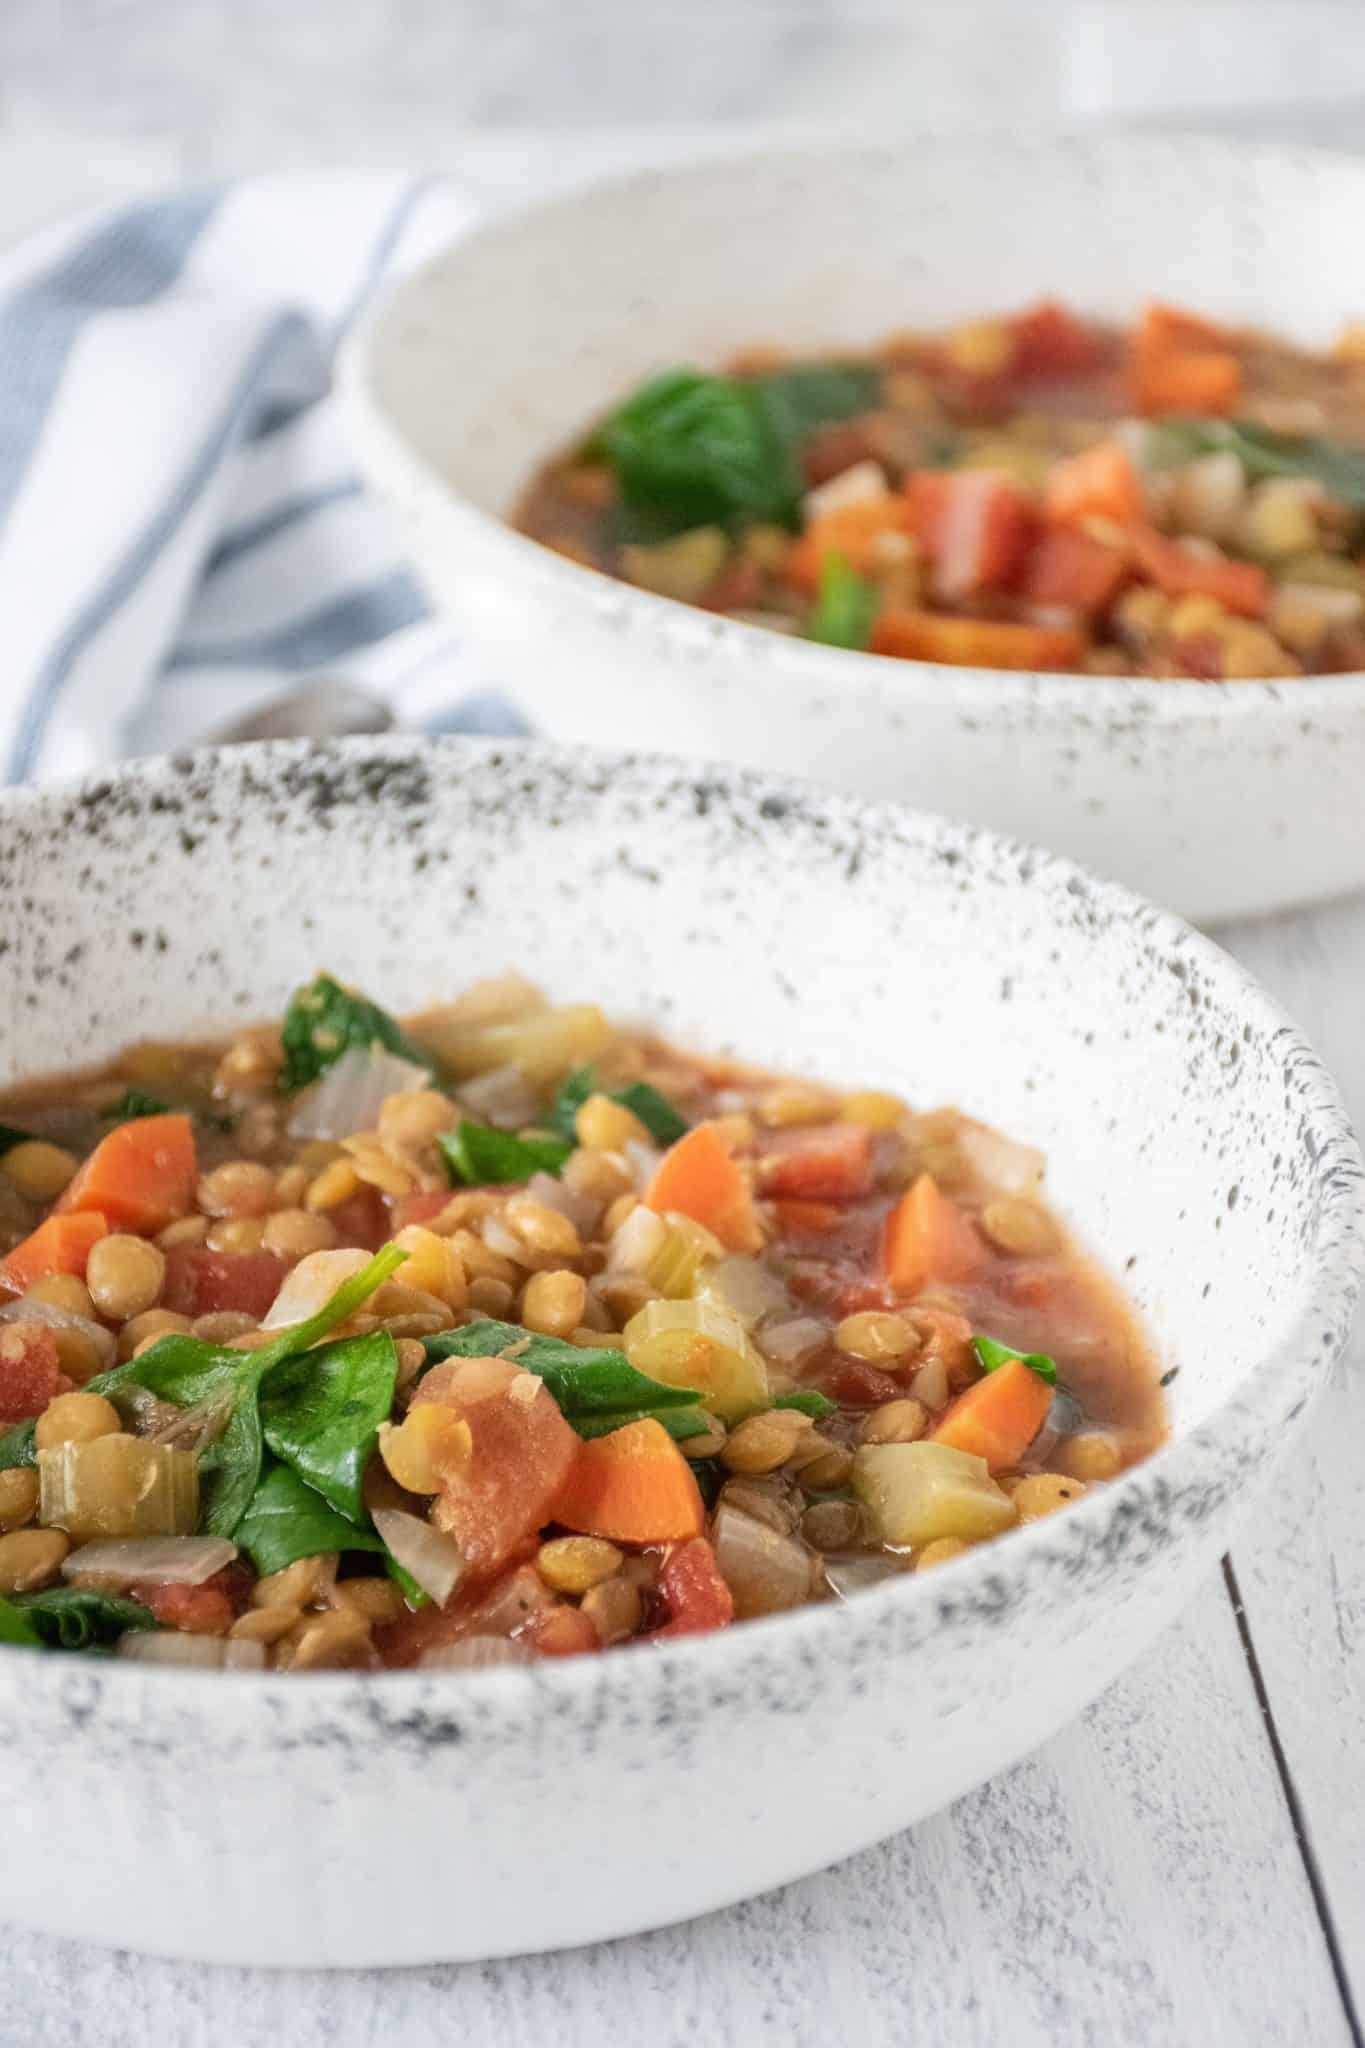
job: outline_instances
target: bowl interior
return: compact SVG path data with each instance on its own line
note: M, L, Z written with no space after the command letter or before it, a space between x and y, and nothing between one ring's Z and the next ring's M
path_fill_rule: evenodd
M402 436L479 508L504 515L534 466L646 373L680 362L717 363L738 345L770 340L795 350L873 343L896 328L928 326L1056 294L1095 314L1128 317L1149 295L1177 300L1216 316L1262 323L1307 343L1325 343L1365 302L1365 250L1340 230L1365 204L1365 163L1181 138L1113 137L1030 143L987 140L812 149L648 174L548 205L459 242L397 290L365 343L376 397Z
M963 828L762 778L544 750L404 742L238 750L143 767L75 794L8 793L0 803L0 867L10 908L2 1078L96 1060L131 1039L211 1032L278 1012L292 988L324 966L398 1010L450 995L478 976L516 965L555 992L658 1023L684 1043L846 1083L892 1087L922 1105L952 1100L1048 1151L1053 1197L1140 1303L1166 1362L1181 1368L1170 1394L1178 1426L1207 1418L1309 1307L1317 1272L1335 1098L1297 1039L1236 966L1184 927L1060 862Z

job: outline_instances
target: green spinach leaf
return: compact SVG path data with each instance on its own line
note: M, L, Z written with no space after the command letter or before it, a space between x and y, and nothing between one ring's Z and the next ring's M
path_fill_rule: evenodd
M124 1631L153 1629L159 1626L152 1612L136 1600L72 1586L56 1586L25 1594L11 1595L0 1607L8 1607L33 1634L26 1637L7 1632L13 1625L9 1617L0 1612L0 1640L37 1642L47 1648L70 1651L86 1650L112 1644Z
M1332 497L1357 511L1365 511L1365 450L1320 437L1281 434L1253 422L1213 419L1172 419L1158 422L1148 427L1148 458L1159 467L1182 462L1207 453L1226 451L1234 453L1251 481L1274 477L1304 477L1318 481Z
M1020 1360L1046 1382L1055 1386L1057 1379L1057 1367L1054 1359L1044 1354L1025 1354L997 1340L979 1334L973 1337L973 1345L979 1361L987 1374L1012 1360Z
M34 1442L34 1421L28 1421L13 1426L0 1435L0 1470L35 1466L36 1461Z
M364 1335L338 1340L282 1361L269 1371L260 1392L260 1412L266 1442L272 1452L341 1514L357 1524L365 1519L362 1485L365 1467L375 1444L379 1425L391 1415L397 1370L397 1355L392 1337L382 1329Z
M818 1420L834 1412L837 1404L821 1392L814 1389L802 1389L778 1395L771 1403L774 1408L795 1410L812 1418Z
M818 428L852 418L876 408L881 399L882 373L875 364L835 363L796 364L749 380L781 441L789 448L796 449Z
M377 1045L433 1072L435 1063L430 1053L407 1037L391 1016L369 1000L345 988L329 975L321 974L294 995L286 1012L282 1032L285 1060L279 1084L283 1093L293 1093L314 1081L349 1048Z
M621 1350L581 1348L551 1337L534 1335L519 1326L487 1319L423 1340L428 1364L452 1357L509 1356L542 1379L569 1422L582 1437L599 1436L632 1421L653 1415L679 1439L703 1433L707 1426L696 1391L654 1381L630 1365Z
M117 1100L100 1113L101 1120L115 1125L134 1120L172 1113L170 1104L142 1090L129 1086Z
M33 1133L5 1124L0 1124L0 1158L18 1145L32 1140Z
M358 1551L384 1553L384 1546L374 1530L358 1526L341 1515L284 1463L270 1463L265 1469L236 1528L234 1538L263 1578L303 1558L334 1551Z
M614 471L624 506L649 518L655 531L666 535L709 524L732 526L755 520L794 525L803 481L788 446L754 387L689 369L675 369L650 379L607 419L591 440L588 452L606 460Z
M822 644L862 651L869 649L873 629L880 602L880 594L875 586L858 575L839 552L830 549L823 554L820 565L817 600L806 626L806 637Z
M9 1597L0 1597L0 1643L24 1647L42 1647L42 1639L33 1623Z
M523 1183L539 1170L557 1176L575 1147L571 1142L556 1137L526 1138L464 1120L453 1133L440 1134L438 1141L452 1185L476 1185Z

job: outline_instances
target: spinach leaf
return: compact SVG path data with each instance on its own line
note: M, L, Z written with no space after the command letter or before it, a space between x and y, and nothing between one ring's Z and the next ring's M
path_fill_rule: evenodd
M164 1101L142 1090L129 1086L116 1101L101 1112L101 1120L114 1124L171 1113L171 1105Z
M365 1467L376 1441L378 1428L391 1415L398 1360L392 1336L382 1329L364 1335L338 1340L285 1360L269 1371L259 1398L265 1440L271 1451L341 1514L354 1523L365 1520L362 1486Z
M34 1421L28 1421L13 1426L0 1435L0 1470L34 1466L36 1462L34 1442Z
M72 1586L56 1586L25 1594L11 1595L0 1607L9 1607L32 1632L31 1637L7 1633L7 1617L0 1613L0 1640L36 1642L47 1648L71 1651L84 1650L108 1645L127 1630L153 1629L159 1626L152 1612L136 1600Z
M750 383L780 438L788 448L796 449L819 427L848 419L875 408L880 402L883 375L876 365L832 362L795 365L754 378Z
M675 1106L663 1093L648 1083L636 1081L616 1090L607 1090L611 1100L631 1110L645 1126L656 1143L666 1147L685 1135L690 1126ZM547 1117L548 1125L568 1140L576 1142L576 1113L588 1097L600 1089L591 1065L574 1069L562 1083Z
M1186 461L1203 454L1222 451L1233 452L1252 481L1273 477L1305 477L1319 481L1332 497L1358 511L1365 510L1365 450L1315 436L1281 434L1252 422L1212 419L1167 419L1148 427L1148 458L1158 466Z
M385 1554L385 1568L387 1575L399 1588L409 1609L415 1610L431 1604L431 1598L389 1552Z
M731 526L757 520L794 525L803 481L789 448L760 396L752 386L688 369L672 369L649 380L602 424L586 451L606 460L614 471L624 506L647 516L664 535L712 524Z
M5 1124L0 1124L0 1158L18 1145L32 1140L33 1133Z
M463 1120L455 1132L440 1135L438 1141L452 1185L483 1185L527 1182L536 1171L558 1175L574 1148L572 1143L557 1137L523 1138L483 1125Z
M42 1647L42 1639L32 1622L8 1597L0 1597L0 1644L27 1647Z
M350 1047L364 1048L377 1044L399 1056L434 1071L435 1061L426 1050L409 1039L391 1016L365 998L343 987L329 975L323 974L294 994L285 1015L282 1033L285 1061L279 1084L283 1093L292 1093L314 1081Z
M708 1427L700 1412L698 1392L654 1381L631 1366L621 1351L615 1348L585 1349L557 1339L531 1334L519 1326L487 1319L423 1340L428 1364L454 1357L508 1356L542 1378L564 1415L581 1436L598 1436L646 1416L654 1416L681 1438L702 1433Z
M805 637L822 644L861 651L868 650L881 596L875 586L858 575L840 552L829 550L823 554L820 565L818 596L805 630Z
M1049 1384L1055 1385L1057 1381L1057 1367L1054 1359L1044 1354L1025 1354L997 1340L979 1334L973 1337L973 1346L979 1361L987 1374L1012 1360L1020 1360Z
M821 1392L814 1389L801 1389L779 1395L771 1402L774 1408L795 1410L817 1420L834 1412L837 1404Z
M285 1464L271 1463L262 1475L235 1530L234 1540L250 1557L258 1573L264 1577L281 1570L300 1559L334 1551L385 1552L377 1534L344 1518Z
M715 1507L721 1488L731 1475L716 1456L695 1460L689 1460L690 1468L697 1482L705 1508L709 1511Z

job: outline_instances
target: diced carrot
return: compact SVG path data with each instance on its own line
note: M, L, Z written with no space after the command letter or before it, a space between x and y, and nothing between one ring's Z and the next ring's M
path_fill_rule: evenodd
M1051 465L1044 490L1044 514L1053 524L1072 525L1098 516L1126 527L1144 518L1145 504L1141 480L1126 450L1117 441L1102 442Z
M786 1139L761 1161L760 1174L764 1193L797 1199L848 1201L868 1192L872 1181L872 1132L867 1126L843 1122L807 1128Z
M927 470L912 472L904 486L913 529L933 561L936 591L946 598L962 597L978 591L1006 587L1020 566L1036 529L1036 511L1031 502L1009 478L989 469L953 471Z
M0 1425L6 1426L39 1416L58 1392L72 1383L63 1379L54 1332L47 1324L20 1321L0 1326Z
M1151 528L1141 526L1133 530L1132 541L1135 560L1139 570L1169 596L1200 594L1213 597L1228 610L1252 618L1265 615L1269 596L1269 578L1258 565L1221 556L1198 554Z
M1189 349L1161 352L1137 351L1133 361L1133 385L1136 408L1145 415L1183 414L1200 415L1225 415L1235 410L1241 394L1242 376L1239 358L1229 350Z
M939 664L1002 670L1050 672L1075 668L1087 645L1081 633L1065 628L1047 628L1018 623L962 618L906 608L887 607L878 617L871 637L872 651L884 655Z
M1227 330L1201 317L1161 301L1149 301L1145 307L1133 337L1137 351L1153 354L1192 349L1221 349L1227 344Z
M576 1532L634 1543L659 1543L700 1535L706 1516L698 1486L686 1459L661 1424L651 1416L583 1443L552 1503L549 1518Z
M976 1229L958 1205L941 1191L933 1176L922 1172L888 1216L883 1245L883 1267L890 1285L902 1295L915 1295L933 1282L951 1282L969 1278L981 1265L985 1253Z
M660 1570L659 1590L668 1610L668 1619L650 1634L651 1641L710 1631L730 1624L734 1617L733 1598L717 1564L713 1548L704 1538L695 1537L670 1550Z
M190 1212L197 1176L194 1130L188 1115L176 1113L135 1119L118 1126L101 1141L76 1174L57 1204L55 1213L99 1211L112 1227L150 1235Z
M970 1386L949 1408L931 1433L931 1440L985 1459L993 1471L1016 1464L1023 1458L1045 1420L1052 1402L1052 1386L1020 1359L1011 1359Z
M1043 301L1011 321L1016 350L1013 369L1016 376L1064 376L1095 368L1103 359L1103 345L1098 332L1057 301Z
M73 1275L83 1279L91 1247L110 1230L105 1216L92 1210L69 1216L53 1214L0 1261L0 1286L16 1294L26 1293L36 1281L58 1275Z
M857 501L835 508L813 522L788 550L782 573L791 586L814 595L818 589L822 562L827 553L837 552L858 575L868 576L875 568L879 544L887 534L906 534L911 530L911 512L902 496L888 492L884 497Z
M1031 559L1021 591L1032 604L1066 607L1086 614L1101 611L1110 603L1127 573L1129 558L1126 550L1101 541L1077 529L1059 525L1046 531Z
M826 1235L838 1227L845 1217L845 1210L838 1205L827 1201L796 1198L784 1198L776 1201L775 1210L780 1230L786 1235L806 1237Z
M666 1152L643 1196L645 1204L661 1213L676 1212L687 1215L707 1228L731 1251L750 1252L761 1249L762 1235L748 1182L728 1145L713 1123L703 1121L692 1128Z

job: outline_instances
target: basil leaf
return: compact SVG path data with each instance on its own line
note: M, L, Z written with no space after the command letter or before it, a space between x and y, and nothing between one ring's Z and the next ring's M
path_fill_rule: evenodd
M821 558L817 600L806 626L805 637L822 644L861 651L868 649L881 597L876 587L858 575L839 551L827 550Z
M0 1124L0 1158L19 1144L32 1141L33 1133L5 1124Z
M650 379L603 423L586 451L605 460L613 470L625 508L647 516L657 532L675 533L706 525L732 526L752 521L795 525L802 482L800 473L773 416L753 386L687 369L675 369Z
M452 1185L475 1185L524 1183L537 1171L558 1175L574 1149L574 1143L557 1137L523 1138L484 1125L463 1121L453 1133L440 1134L438 1141Z
M6 1597L0 1597L0 1643L26 1647L42 1647L42 1639L30 1619Z
M338 1340L285 1360L271 1369L261 1390L259 1407L265 1440L271 1451L341 1514L357 1524L365 1519L362 1485L365 1467L376 1443L379 1424L387 1420L392 1408L397 1370L397 1351L387 1331L377 1330L366 1335Z
M1358 511L1365 510L1365 451L1321 437L1281 434L1253 422L1207 419L1168 419L1148 427L1147 447L1150 461L1159 466L1182 462L1210 452L1233 452L1252 481L1275 477L1305 477L1319 482L1333 498Z
M79 1651L108 1645L127 1630L153 1629L159 1626L152 1612L136 1600L72 1586L56 1586L25 1594L14 1595L0 1604L18 1612L21 1622L33 1632L31 1637L6 1633L6 1617L0 1613L0 1639L11 1641L35 1641L52 1650Z
M1054 1359L1044 1354L1025 1354L999 1341L983 1335L973 1337L973 1345L979 1361L987 1374L1012 1360L1020 1360L1048 1384L1056 1385L1057 1379L1057 1367Z
M819 427L851 418L876 408L881 398L882 372L871 364L813 363L796 365L752 379L751 384L780 439L790 448L797 448Z
M344 1519L287 1465L273 1463L264 1471L234 1532L234 1538L263 1578L303 1558L334 1551L359 1551L384 1553L384 1546L376 1533Z
M487 1319L423 1340L428 1364L454 1357L509 1356L543 1380L565 1417L582 1437L602 1435L629 1422L652 1416L683 1438L701 1433L708 1427L698 1405L698 1392L653 1381L629 1364L621 1350L581 1348L557 1339L531 1334L519 1326ZM676 1430L670 1418L686 1419L686 1426Z
M100 1113L101 1120L114 1124L171 1113L171 1105L148 1093L134 1087L128 1087L117 1101Z
M286 1012L282 1032L285 1061L279 1084L282 1093L293 1093L317 1079L350 1047L366 1048L377 1043L394 1054L434 1071L435 1063L429 1052L409 1039L390 1015L363 997L345 988L325 973L294 994Z
M672 1102L660 1091L647 1082L635 1082L608 1093L611 1100L631 1110L645 1126L656 1143L666 1148L685 1135L690 1126ZM588 1097L600 1089L592 1068L586 1065L571 1072L561 1086L546 1119L550 1127L576 1144L576 1113Z
M821 1419L835 1411L837 1404L821 1392L814 1389L803 1389L778 1395L771 1404L774 1408L795 1410L814 1419Z

